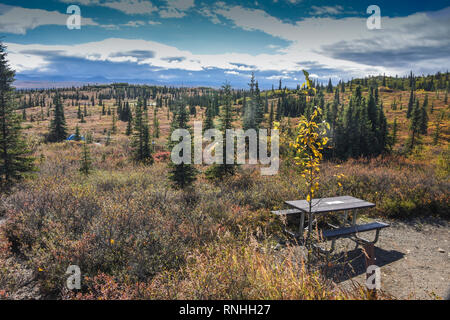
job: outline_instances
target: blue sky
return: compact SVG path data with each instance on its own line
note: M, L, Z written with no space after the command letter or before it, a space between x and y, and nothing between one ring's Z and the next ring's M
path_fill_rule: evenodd
M302 81L301 70L306 69L318 80L325 82L330 78L336 83L340 79L381 74L402 75L412 71L418 74L446 71L450 63L450 1L364 1L291 0L242 1L152 0L68 0L34 1L0 0L0 35L8 47L10 63L17 71L18 83L43 81L96 82L122 81L166 85L202 85L219 86L227 80L235 87L244 87L253 71L262 87L269 88L281 78L286 85L293 87ZM83 22L80 30L69 30L66 25L67 9L71 5L79 5ZM367 6L377 4L381 10L381 30L369 30L366 25L368 17Z

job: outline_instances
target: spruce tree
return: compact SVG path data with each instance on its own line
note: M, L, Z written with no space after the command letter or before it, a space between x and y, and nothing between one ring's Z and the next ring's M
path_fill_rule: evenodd
M81 141L82 139L80 133L80 131L78 125L77 125L75 130L75 134L74 139L76 141Z
M214 127L214 111L211 103L206 109L206 114L205 118L203 122L203 132L207 131L205 130L213 129Z
M408 139L406 147L407 147L407 151L412 151L415 146L420 142L419 138L420 132L421 110L419 103L419 100L417 99L414 107L411 113L410 131L410 135Z
M333 87L332 82L330 77L329 80L327 87L327 93L332 93L333 91Z
M270 128L272 128L274 120L274 103L272 100L271 104L269 116L269 122Z
M414 97L414 93L412 89L410 95L410 96L408 104L407 114L407 118L410 118L411 116L412 111L414 107L414 102L415 98Z
M281 98L278 98L277 105L276 115L275 117L276 121L281 121L282 115L283 117L283 112L282 107Z
M13 85L15 72L8 66L6 48L0 41L0 189L4 191L8 190L14 183L23 179L29 173L35 170L34 163L34 159L30 155L30 150L28 150L26 143L21 134L21 118L15 113L15 109L13 95L14 90L12 86Z
M422 108L421 107L420 126L420 133L424 135L428 134L427 133L428 127L428 121L429 119L427 110L428 100L428 96L425 96L425 97Z
M113 110L112 117L111 134L116 134L117 132L117 127L116 112L114 111Z
M439 143L441 128L441 124L445 116L444 112L441 112L440 117L439 115L438 120L436 124L436 128L434 133L433 136L433 145L438 145Z
M184 163L176 164L171 161L169 163L169 179L173 182L172 186L176 189L184 189L190 186L196 179L197 171L194 166L190 163ZM171 150L175 146L176 142L171 141L172 132L177 129L185 129L189 130L190 128L188 124L189 116L185 106L183 102L178 102L172 121L171 126L171 132L169 136L169 147Z
M64 108L59 94L57 93L54 98L54 103L55 107L54 112L54 117L51 122L49 132L47 139L50 142L61 142L67 138L67 130L65 118L64 113Z
M160 136L160 131L159 122L157 114L157 108L154 108L153 121L153 137L155 138L159 138Z
M264 112L266 115L269 111L269 107L268 98L267 90L265 93L265 101L264 108Z
M255 103L255 121L257 128L259 128L264 119L264 106L261 97L261 95L259 87L258 82L256 82L255 89L254 97Z
M90 152L87 142L86 140L83 145L81 161L80 160L81 164L80 171L81 172L86 175L87 175L91 172L91 168L92 160L90 156Z
M131 113L128 119L126 130L126 135L129 136L133 133L133 119L131 115Z
M226 134L227 130L233 129L233 116L232 103L231 88L229 84L222 85L223 93L223 105L220 116L220 126L219 128L222 133L223 139L223 163L214 165L207 170L206 175L209 178L213 178L222 179L235 173L236 168L236 164L227 164L226 153L227 147Z
M334 104L335 102L338 106L340 104L340 100L339 87L336 87L335 95L334 100Z
M150 135L149 131L148 120L144 113L142 100L139 99L136 107L134 133L132 142L133 154L133 158L136 162L140 162L146 164L153 164L153 159L150 144Z

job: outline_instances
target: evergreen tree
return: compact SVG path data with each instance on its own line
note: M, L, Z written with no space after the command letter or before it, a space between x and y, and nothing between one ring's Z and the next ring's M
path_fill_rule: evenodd
M177 189L184 189L190 186L196 179L197 171L193 165L189 163L184 163L176 164L171 161L169 164L169 178L173 183L173 187ZM186 108L182 102L178 102L178 105L174 114L173 119L171 125L171 132L169 136L169 148L172 149L176 142L171 141L172 132L177 129L185 129L189 130L190 128L188 124L189 118L188 111L187 113Z
M91 168L92 160L90 156L90 152L87 142L86 140L83 145L81 161L81 165L80 170L83 174L87 175L91 172Z
M155 138L159 138L160 136L160 132L159 121L157 115L157 108L154 108L153 121L153 137Z
M338 105L340 104L340 100L339 87L336 87L335 95L334 100L334 102Z
M14 89L12 88L15 72L8 66L6 48L0 41L0 189L4 191L8 190L14 183L24 178L29 173L35 170L34 163L34 158L29 156L30 152L27 147L26 143L21 134L21 119L15 112L13 96Z
M424 100L423 105L421 109L420 124L420 133L424 135L428 134L427 133L429 116L428 118L428 115L427 110L428 100L428 96L426 95Z
M410 131L410 135L406 146L407 147L407 151L412 151L415 146L420 142L419 138L420 132L421 112L421 108L420 108L418 99L417 99L414 107L411 113Z
M377 127L377 122L378 112L374 96L373 95L373 89L372 87L369 91L369 99L367 105L367 111L368 117L371 122L372 126L372 130L375 130Z
M59 142L65 140L67 137L67 131L65 118L64 113L64 108L60 97L58 93L54 96L54 103L55 107L54 112L54 117L50 124L50 128L49 133L47 139L50 142Z
M126 133L124 133L128 136L130 136L133 132L133 119L130 113L130 117L129 115L126 129Z
M415 98L414 97L414 93L412 89L410 95L410 96L408 104L407 115L408 120L411 116L412 111L414 107L414 102Z
M436 128L434 133L433 136L433 145L438 145L440 137L441 128L441 124L444 119L445 114L443 113L445 112L441 112L440 117L439 115L438 120L436 124Z
M281 98L278 98L277 105L276 118L275 116L276 121L281 121L281 120L283 113L281 101Z
M333 87L332 82L330 77L329 80L327 87L327 93L332 93L333 91Z
M255 122L257 127L259 128L264 119L264 106L261 97L261 95L259 87L258 82L256 82L254 97L255 103Z
M269 111L269 107L268 98L267 90L265 93L265 101L264 108L264 112L266 115Z
M81 134L80 136L80 131L78 125L77 125L75 130L75 134L74 139L76 141L81 141L82 139Z
M227 130L233 129L233 124L232 126L233 118L232 103L231 88L229 84L222 85L223 93L223 105L220 116L220 130L224 138L223 143L223 163L211 166L206 173L207 178L215 178L222 179L227 176L233 175L235 173L236 165L234 164L227 164L226 153L227 148L226 133Z
M116 112L113 111L112 115L112 119L111 134L116 134L117 132L117 127Z
M135 161L147 164L153 164L153 159L150 144L150 135L149 131L148 120L144 113L142 99L139 99L136 107L134 133L132 142L133 154L133 158Z
M205 130L213 129L214 127L214 111L211 102L211 104L207 106L206 111L206 116L203 122L203 132L207 131Z
M269 122L270 128L272 128L274 120L274 103L272 100L271 104L269 118Z
M111 142L111 133L108 129L107 134L106 140L105 142L105 146L109 146Z
M375 149L375 151L374 155L381 154L386 151L391 144L391 141L388 141L388 133L387 120L385 116L383 108L383 104L381 103L379 108L378 115L378 120L375 129L373 129L374 133L375 133L378 144L376 145L378 149ZM372 123L372 128L373 128L373 124Z

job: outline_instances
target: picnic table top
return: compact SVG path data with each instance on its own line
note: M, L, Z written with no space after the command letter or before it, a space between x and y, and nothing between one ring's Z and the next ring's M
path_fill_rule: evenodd
M338 211L367 208L370 208L376 206L373 203L363 200L349 196L339 196L341 197L336 197L316 199L312 199L312 213L321 213ZM297 209L301 210L305 212L309 212L309 203L305 200L295 200L293 201L286 201L285 203Z

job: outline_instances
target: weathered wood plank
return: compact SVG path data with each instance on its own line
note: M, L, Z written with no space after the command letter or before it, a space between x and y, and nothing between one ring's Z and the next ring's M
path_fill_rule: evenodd
M364 200L359 199L349 196L344 196L340 197L336 197L317 199L312 199L312 207L311 211L314 213L320 213L331 212L356 209L369 208L376 206L372 203ZM309 203L305 200L295 200L293 201L286 201L287 204L297 209L301 210L305 212L309 212Z

